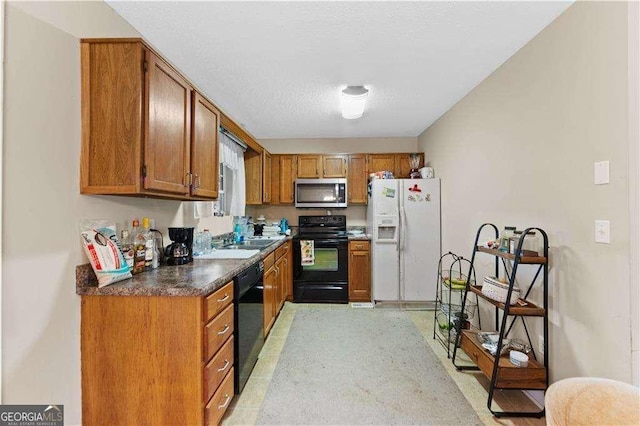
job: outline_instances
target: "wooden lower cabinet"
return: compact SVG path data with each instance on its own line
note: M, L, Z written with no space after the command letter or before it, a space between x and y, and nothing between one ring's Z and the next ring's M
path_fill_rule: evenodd
M371 302L371 274L370 241L358 240L349 242L349 276L348 280L349 294L349 302Z
M291 241L287 241L264 259L264 273L263 282L264 292L263 296L264 304L264 334L266 338L286 300L291 297L292 289L292 258Z
M231 282L208 297L118 296L81 296L81 343L82 411L83 424L98 425L131 424L140 425L215 424L219 422L233 397L234 382L233 357L233 283Z

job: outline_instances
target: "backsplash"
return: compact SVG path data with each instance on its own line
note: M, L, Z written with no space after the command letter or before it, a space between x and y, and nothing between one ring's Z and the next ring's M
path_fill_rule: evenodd
M254 220L260 215L264 215L267 223L275 222L279 222L282 217L286 218L289 222L290 227L298 225L298 217L308 215L327 215L327 209L301 209L290 206L280 206L282 205L270 206L264 205L262 206L247 206L246 215L253 216ZM345 209L331 209L329 210L332 215L347 215L347 226L366 226L366 206L352 206Z

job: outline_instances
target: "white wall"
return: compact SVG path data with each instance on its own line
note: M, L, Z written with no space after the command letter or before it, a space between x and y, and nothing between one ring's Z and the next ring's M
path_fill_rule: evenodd
M477 226L485 222L493 222L501 228L506 225L539 226L549 233L551 250L550 295L550 373L552 381L573 376L599 376L632 382L630 330L629 146L627 124L627 3L577 2L423 133L419 138L419 146L442 181L442 238L444 251L451 250L465 256L470 255ZM600 186L593 185L593 162L609 159L611 166L611 184ZM612 243L608 245L594 243L594 222L597 218L611 220ZM491 259L487 259L479 276L485 274ZM533 341L537 346L537 329Z
M80 297L75 294L75 266L88 262L81 250L78 229L79 221L84 218L109 218L121 225L135 217L146 215L155 218L158 228L183 225L181 202L172 201L102 196L79 195L80 115L80 57L78 37L107 36L138 36L137 32L116 15L105 3L11 3L6 6L3 190L2 351L2 401L6 404L65 404L65 424L79 424L81 419L80 358ZM54 25L30 16L34 12Z

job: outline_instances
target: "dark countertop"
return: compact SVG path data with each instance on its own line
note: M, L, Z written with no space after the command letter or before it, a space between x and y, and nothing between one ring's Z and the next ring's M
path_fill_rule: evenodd
M176 266L162 266L154 270L148 271L135 275L130 279L100 288L97 285L97 279L90 264L81 265L76 267L76 293L85 296L93 295L130 296L206 296L229 282L237 275L252 264L262 259L291 238L287 237L261 250L258 254L246 259L199 259L189 264Z

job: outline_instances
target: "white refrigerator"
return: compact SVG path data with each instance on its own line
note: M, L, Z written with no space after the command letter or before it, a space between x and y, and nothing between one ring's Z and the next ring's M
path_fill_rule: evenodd
M367 212L368 226L372 233L372 301L435 301L438 262L441 255L440 199L440 178L431 179L379 179L371 181Z

